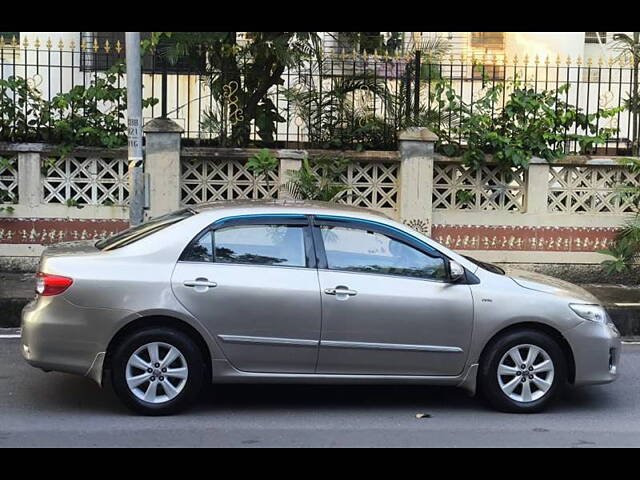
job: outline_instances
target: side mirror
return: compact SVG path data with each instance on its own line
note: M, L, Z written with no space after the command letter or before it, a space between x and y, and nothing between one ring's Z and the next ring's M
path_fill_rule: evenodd
M454 283L461 279L465 277L465 272L464 267L455 261L451 260L449 263L449 279L451 283Z

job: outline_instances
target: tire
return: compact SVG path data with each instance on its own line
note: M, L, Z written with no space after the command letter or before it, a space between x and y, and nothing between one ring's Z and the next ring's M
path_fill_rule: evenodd
M493 408L504 412L517 413L535 413L546 409L566 385L567 373L566 359L558 343L549 335L533 330L519 330L504 334L488 346L481 363L478 382L480 392ZM518 366L513 358L524 361ZM532 361L526 357L535 356ZM536 356L536 348L541 350ZM498 375L499 370L506 375Z
M111 380L115 393L124 404L136 413L153 416L174 414L187 408L197 399L203 385L206 370L202 353L194 341L183 332L165 327L151 327L134 332L119 343L113 352L111 374ZM155 350L157 363L152 362L152 355Z

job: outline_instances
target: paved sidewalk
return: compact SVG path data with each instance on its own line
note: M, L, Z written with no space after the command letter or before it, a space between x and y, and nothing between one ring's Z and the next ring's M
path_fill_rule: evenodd
M640 286L629 286L613 284L584 284L580 285L592 293L602 301L612 318L625 337L640 337ZM20 319L20 313L24 305L34 297L35 279L33 273L6 273L0 272L0 328L19 327Z

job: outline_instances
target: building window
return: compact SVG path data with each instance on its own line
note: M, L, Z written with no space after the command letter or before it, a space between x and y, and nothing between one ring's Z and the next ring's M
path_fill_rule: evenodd
M472 53L483 55L488 54L497 56L504 53L505 43L505 32L471 32L470 42ZM478 63L472 66L472 79L502 80L505 78L505 67L502 65L495 65Z
M390 55L394 55L402 52L402 46L404 41L402 32L326 32L324 36L323 43L324 53L329 55L338 56L343 52L348 55L355 51L356 53L361 54L367 53L372 55L376 52L381 55L386 53Z
M475 49L487 51L500 51L504 50L505 42L505 32L471 32L471 46L475 51Z
M380 32L337 32L332 35L335 40L334 46L339 52L344 51L349 54L354 51L358 53L362 53L366 51L372 53L376 50L381 51L383 44L383 38Z
M597 44L601 43L605 45L606 41L607 32L585 32L585 43L588 44Z

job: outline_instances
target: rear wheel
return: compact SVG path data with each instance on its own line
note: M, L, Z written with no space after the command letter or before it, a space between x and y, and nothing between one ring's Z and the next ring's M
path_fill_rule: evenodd
M114 352L111 373L114 390L120 399L132 410L147 415L167 415L175 413L188 407L196 398L202 387L205 369L202 355L197 345L183 332L164 327L152 327L135 332L120 343Z
M555 340L546 334L532 330L521 330L506 334L489 346L482 363L479 379L480 391L493 407L502 411L518 413L533 413L547 408L566 383L566 362L562 351Z

